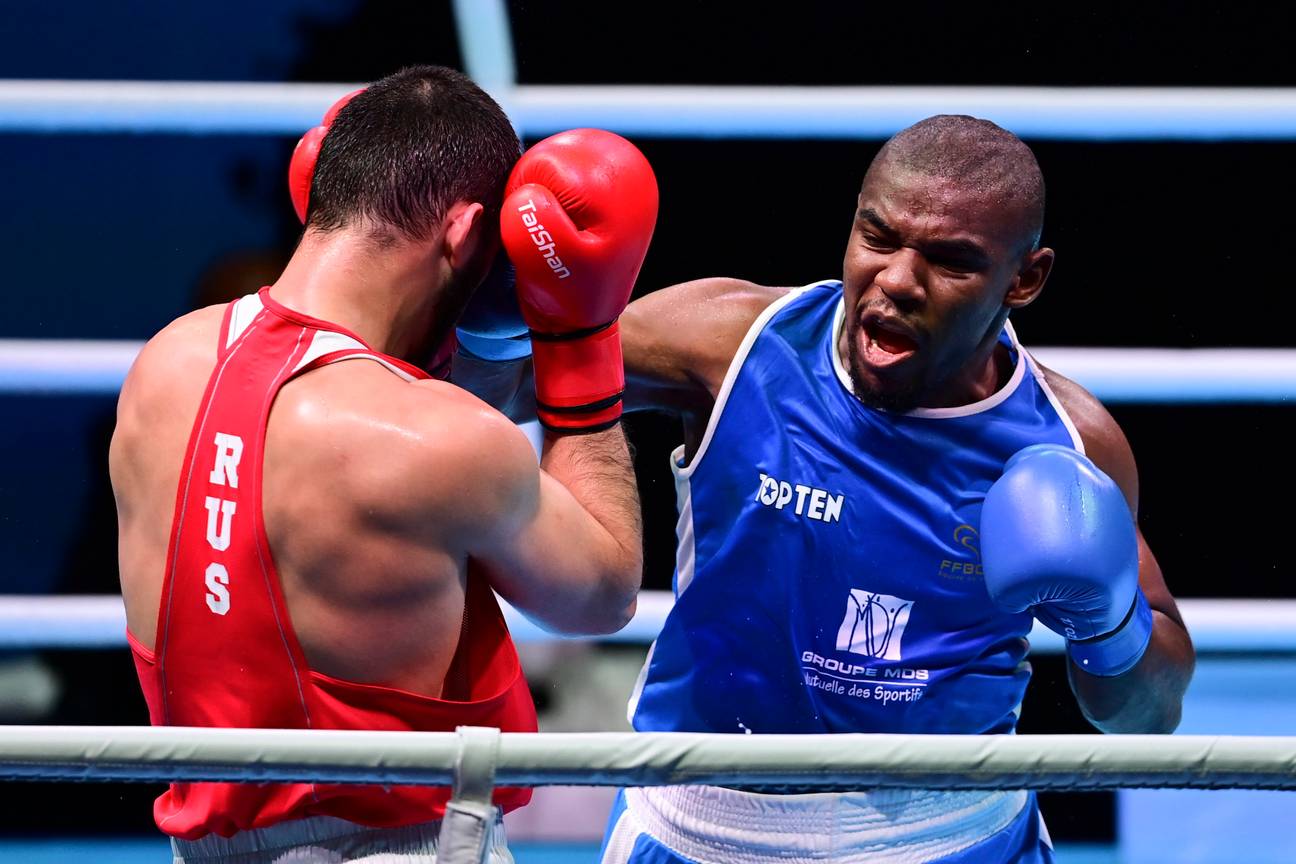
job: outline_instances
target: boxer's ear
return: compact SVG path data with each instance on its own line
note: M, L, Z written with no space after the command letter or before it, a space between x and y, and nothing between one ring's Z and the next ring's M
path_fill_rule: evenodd
M1018 272L1014 277L1004 298L1004 306L1010 309L1022 308L1035 300L1042 290L1051 270L1055 257L1054 249L1044 247L1027 253Z
M475 202L464 202L460 201L451 206L446 216L443 251L452 268L459 271L474 259L485 240L485 212L482 204Z

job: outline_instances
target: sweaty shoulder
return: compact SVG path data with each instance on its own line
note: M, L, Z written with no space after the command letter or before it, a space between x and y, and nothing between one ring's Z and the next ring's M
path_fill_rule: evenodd
M222 304L201 309L187 314L173 321L151 338L144 346L134 362L123 385L122 398L141 395L138 391L149 390L173 380L183 379L191 374L209 374L216 361L220 326L227 305Z
M434 533L447 547L470 542L475 532L501 530L539 494L536 456L524 434L502 414L460 388L440 381L406 382L378 364L364 360L348 360L318 369L285 386L275 405L267 447L275 446L282 469L303 477L332 476L335 490L346 493L335 497L357 507L356 516L399 532L422 536Z
M1119 425L1102 403L1081 385L1052 370L1041 367L1047 383L1075 426L1085 447L1086 454L1097 466L1114 479L1123 491L1132 512L1137 512L1138 492L1137 469L1131 446Z
M721 386L731 362L748 330L763 310L792 289L764 286L742 280L716 277L683 283L650 293L630 304L621 319L627 379L626 403L629 409L657 408L707 412Z
M225 305L201 309L176 319L146 343L132 365L119 393L117 430L114 435L114 457L122 456L137 445L145 450L156 450L168 443L168 433L174 432L182 450L209 376L217 360L218 336Z

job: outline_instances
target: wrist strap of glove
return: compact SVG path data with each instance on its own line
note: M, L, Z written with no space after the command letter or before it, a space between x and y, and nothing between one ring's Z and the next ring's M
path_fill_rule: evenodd
M559 432L591 432L609 428L618 422L622 412L622 400L625 384L624 368L618 320L603 326L565 334L531 332L538 420L548 429Z
M1102 677L1114 677L1127 671L1137 664L1149 645L1153 628L1153 618L1151 609L1141 589L1137 589L1135 598L1130 610L1122 624L1113 631L1087 640L1067 642L1068 654L1077 667L1090 674Z
M527 334L499 337L483 336L458 328L457 335L459 348L468 354L487 361L502 362L520 360L533 354L531 340Z

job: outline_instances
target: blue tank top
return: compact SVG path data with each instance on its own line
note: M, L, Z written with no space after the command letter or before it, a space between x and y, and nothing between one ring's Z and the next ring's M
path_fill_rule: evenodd
M1032 617L998 611L987 594L979 560L978 528L984 495L1017 449L1046 442L1081 448L1078 434L1044 382L1042 372L1019 346L1009 325L999 337L1013 358L1013 374L1001 391L970 406L894 413L868 408L854 396L836 344L845 317L840 281L798 288L769 307L754 323L731 364L698 452L690 464L682 465L682 448L673 455L679 510L675 604L650 652L630 705L630 722L640 731L1000 733L1012 731L1030 671L1024 659Z

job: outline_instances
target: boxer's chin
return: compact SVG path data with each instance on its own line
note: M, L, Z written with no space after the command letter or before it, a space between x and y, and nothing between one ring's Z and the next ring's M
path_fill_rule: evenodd
M848 370L855 396L868 407L895 413L904 413L918 407L919 390L916 379L911 379L899 369L877 369L864 360L858 339L849 339L848 344Z
M906 413L918 407L918 395L915 388L882 388L870 383L852 370L852 381L856 397L867 407L894 413Z

